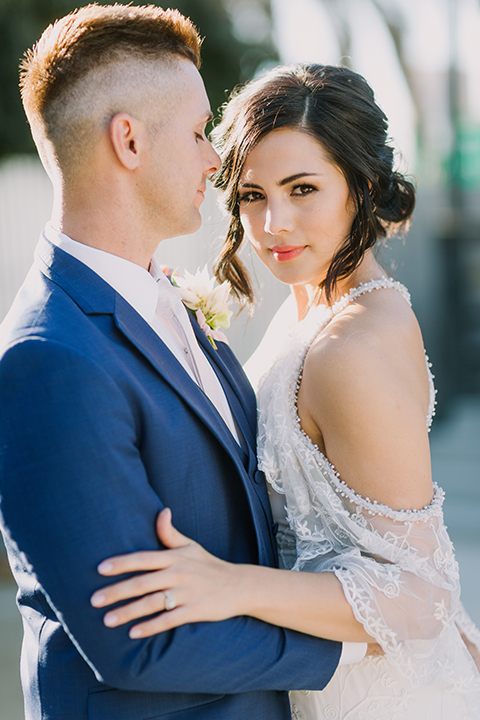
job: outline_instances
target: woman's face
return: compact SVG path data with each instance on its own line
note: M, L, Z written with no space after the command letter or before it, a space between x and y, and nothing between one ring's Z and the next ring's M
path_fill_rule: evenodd
M320 143L305 132L289 128L271 131L248 155L239 183L239 197L240 217L245 233L259 257L279 280L290 285L318 285L325 277L332 259L350 231L355 214L347 183L342 173L331 161Z

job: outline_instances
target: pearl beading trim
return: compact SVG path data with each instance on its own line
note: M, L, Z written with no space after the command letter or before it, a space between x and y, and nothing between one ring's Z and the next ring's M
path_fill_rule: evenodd
M341 297L332 307L332 317L347 306L351 302L361 295L371 292L377 289L394 289L401 294L411 308L411 295L405 286L392 278L380 278L382 279L372 280L362 283L355 287L350 289L350 291Z
M293 373L293 382L289 393L291 401L290 408L294 422L294 429L300 437L310 448L315 454L320 466L327 470L335 492L342 497L347 499L358 507L363 509L370 515L381 515L397 521L427 520L434 515L441 515L445 494L435 481L433 485L433 497L431 503L419 509L394 510L386 505L358 494L343 481L334 466L302 428L298 412L298 394L302 378L305 358L310 348L320 331L326 327L333 317L357 297L377 289L396 289L411 307L411 296L407 289L400 283L392 278L385 278L362 283L352 289L338 300L332 307L327 319L316 330L312 339L301 351L298 359L296 372ZM433 382L434 377L430 371L431 365L426 355L426 360L430 391L430 402L426 420L428 431L435 412L435 400L436 392Z

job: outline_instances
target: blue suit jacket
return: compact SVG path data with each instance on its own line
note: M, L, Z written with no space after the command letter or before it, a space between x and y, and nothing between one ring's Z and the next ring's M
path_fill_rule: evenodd
M0 512L5 541L19 589L18 601L25 628L22 668L27 720L131 720L219 718L282 719L290 718L286 689L322 689L331 677L339 659L341 645L278 628L245 616L218 623L190 624L152 638L134 641L128 637L128 626L108 630L102 622L103 612L90 606L90 595L106 581L97 574L96 565L107 556L159 547L154 528L156 515L163 506L171 507L175 526L213 553L232 562L275 565L276 555L270 510L263 474L256 470L255 444L256 414L254 394L230 349L222 342L215 352L196 326L197 338L220 380L249 451L240 450L212 404L145 321L114 290L86 266L43 240L33 267L0 331Z

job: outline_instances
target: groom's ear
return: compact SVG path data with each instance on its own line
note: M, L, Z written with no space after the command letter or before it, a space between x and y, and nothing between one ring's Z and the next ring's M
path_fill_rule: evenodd
M138 166L140 162L139 151L142 140L142 125L138 120L126 113L118 113L111 119L109 128L110 134L110 138L113 150L119 162L128 170L135 170Z

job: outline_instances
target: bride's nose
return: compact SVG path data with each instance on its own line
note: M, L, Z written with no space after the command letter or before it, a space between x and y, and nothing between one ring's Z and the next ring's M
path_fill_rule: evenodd
M289 232L293 229L293 218L289 209L286 203L280 201L273 203L269 203L266 212L264 226L265 233L272 235L277 235L282 233Z

